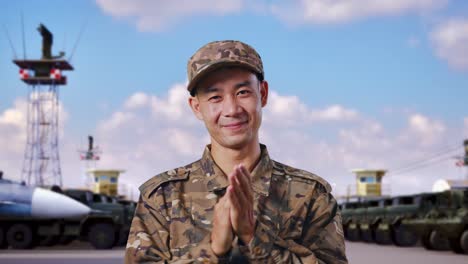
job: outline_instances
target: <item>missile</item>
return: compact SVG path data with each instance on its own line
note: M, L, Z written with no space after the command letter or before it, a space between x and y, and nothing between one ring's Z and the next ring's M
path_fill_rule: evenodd
M44 219L74 218L89 214L91 210L89 207L69 197L59 193L38 187L31 187L8 180L0 179L0 216L17 217L31 217Z

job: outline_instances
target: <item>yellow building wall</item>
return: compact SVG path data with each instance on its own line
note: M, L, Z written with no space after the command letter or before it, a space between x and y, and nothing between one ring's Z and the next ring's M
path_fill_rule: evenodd
M94 192L97 193L104 194L112 196L114 196L118 195L118 178L120 174L121 171L116 171L108 170L104 171L94 170L93 171L89 171L89 173L93 174L95 180L94 187ZM110 180L114 178L113 182Z
M379 183L358 183L357 194L360 196L380 196L381 194L381 184Z

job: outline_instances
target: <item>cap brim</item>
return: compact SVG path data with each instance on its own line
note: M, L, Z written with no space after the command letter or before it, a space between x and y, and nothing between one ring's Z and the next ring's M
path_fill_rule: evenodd
M219 61L217 62L212 64L206 67L202 70L188 83L187 89L192 95L192 90L195 89L198 82L209 74L223 67L240 67L245 68L252 71L256 73L260 73L261 74L256 68L247 63L238 61Z

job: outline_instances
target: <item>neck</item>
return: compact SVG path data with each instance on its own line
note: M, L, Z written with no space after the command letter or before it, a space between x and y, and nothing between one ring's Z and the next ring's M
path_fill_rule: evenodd
M260 146L258 140L241 149L234 149L226 148L218 144L213 140L211 146L211 154L214 160L221 170L227 175L231 173L236 165L243 164L247 170L252 171L258 161L260 157L261 151Z

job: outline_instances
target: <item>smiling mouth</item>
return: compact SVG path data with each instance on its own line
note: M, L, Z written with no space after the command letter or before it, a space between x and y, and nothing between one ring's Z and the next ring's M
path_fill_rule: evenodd
M229 129L234 130L238 129L242 127L249 122L245 121L242 121L244 122L238 122L230 124L224 125L222 126L225 128Z

